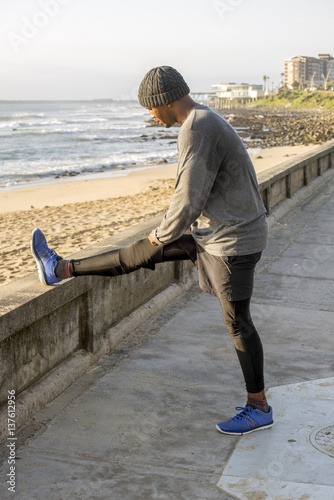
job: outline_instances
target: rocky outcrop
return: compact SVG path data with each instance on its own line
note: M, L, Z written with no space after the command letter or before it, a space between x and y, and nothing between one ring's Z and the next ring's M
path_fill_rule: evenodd
M319 144L329 141L334 139L334 112L330 111L312 110L310 111L280 108L251 107L253 108L242 108L219 110L237 131L245 143L248 148L266 148L275 146Z

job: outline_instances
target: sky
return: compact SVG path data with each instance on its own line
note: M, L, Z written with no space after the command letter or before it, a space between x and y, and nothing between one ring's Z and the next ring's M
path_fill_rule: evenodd
M334 4L332 0L172 0L0 0L0 100L77 99L136 99L138 87L146 72L155 66L168 65L175 67L184 77L193 92L210 91L213 84L232 82L262 84L264 75L269 76L270 88L279 85L284 67L284 60L296 55L316 56L320 53L334 54L334 39L333 34Z

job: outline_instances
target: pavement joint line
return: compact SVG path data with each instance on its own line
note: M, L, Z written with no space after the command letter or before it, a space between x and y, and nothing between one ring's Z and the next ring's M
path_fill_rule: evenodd
M286 275L293 277L300 278L306 278L311 279L315 281L321 281L319 282L326 281L333 282L333 278L320 277L322 278L307 276L302 276L299 274L293 274L290 272L289 271ZM267 271L268 276L269 275L276 276L280 276L284 274L283 272L271 272Z
M265 308L269 307L276 308L284 307L284 309L294 311L298 309L309 311L314 311L324 313L333 314L333 310L317 308L312 309L309 304L308 305L307 303L305 308L303 303L298 303L298 307L290 307L279 302L282 299L278 298L271 298L267 300L271 301L268 303L264 302L262 297L256 297L255 294L252 298L252 304Z
M160 466L147 463L142 464L132 460L122 459L108 459L99 457L95 455L71 454L49 451L51 450L46 451L42 449L30 446L29 449L37 453L45 459L53 460L63 462L67 459L68 461L87 462L97 461L100 463L104 463L120 465L155 470L159 470L169 472L180 472L184 474L190 475L194 474L199 475L206 476L210 478L217 478L217 472L212 473L199 470L195 468L194 469L184 468L182 466L176 467Z

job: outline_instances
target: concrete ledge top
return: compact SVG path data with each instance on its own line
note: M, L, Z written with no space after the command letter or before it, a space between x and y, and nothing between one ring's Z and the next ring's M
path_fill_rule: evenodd
M91 289L98 280L104 278L92 276L78 278L74 280L67 280L53 286L48 287L39 282L37 271L36 271L0 287L0 341L26 325L30 324L39 318L53 311L82 294ZM72 255L71 258L76 257L83 257L93 254L102 253L113 247L125 246L138 239L147 237L151 230L159 224L162 216L158 216L112 236L111 237ZM14 316L9 314L13 309L17 309L18 314Z
M334 140L320 146L311 152L302 154L295 158L290 159L266 170L259 173L257 176L260 189L264 189L268 187L272 182L284 177L288 174L304 166L309 163L310 158L315 161L324 156L324 153L329 154L334 152Z

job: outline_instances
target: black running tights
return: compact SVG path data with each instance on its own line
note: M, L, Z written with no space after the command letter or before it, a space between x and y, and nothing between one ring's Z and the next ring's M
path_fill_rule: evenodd
M84 275L95 274L107 276L118 274L119 269L126 273L130 273L142 267L154 269L156 264L161 262L183 260L190 259L189 254L182 247L192 250L191 236L185 235L180 240L180 246L177 242L164 246L152 246L147 238L139 241L129 246L100 255L78 260L73 262L78 275ZM246 300L234 301L221 300L224 322L232 338L238 357L244 377L247 391L251 393L261 392L264 388L263 365L263 351L261 341L250 314L250 298Z
M260 392L264 389L263 360L263 350L260 337L253 323L250 313L250 299L232 302L225 300L220 300L223 311L223 316L226 327L231 335L244 377L247 391L254 394Z

